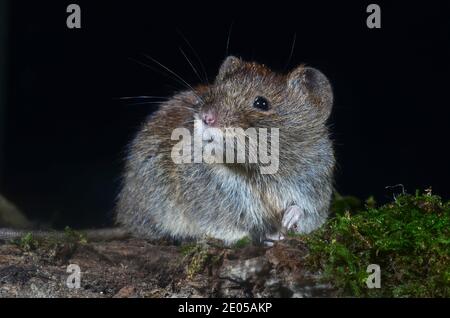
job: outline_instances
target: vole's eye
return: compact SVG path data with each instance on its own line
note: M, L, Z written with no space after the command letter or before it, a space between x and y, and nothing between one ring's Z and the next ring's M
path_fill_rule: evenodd
M253 106L256 108L263 110L268 110L269 108L269 103L267 99L263 97L259 96L255 98Z

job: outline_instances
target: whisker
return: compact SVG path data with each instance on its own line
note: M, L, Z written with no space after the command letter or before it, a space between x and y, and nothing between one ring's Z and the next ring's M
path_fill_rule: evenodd
M294 33L293 41L290 52L289 57L286 64L284 68L284 71L286 71L291 61L293 54L295 46L296 40L296 33Z
M151 101L147 102L140 102L125 104L131 106L137 105L152 104L161 104L161 102L157 101Z
M163 70L160 70L146 63L145 63L133 58L128 58L132 61L143 66L152 70L153 71L170 78L176 81L184 86L186 85L177 78L172 77L174 76L168 76L172 74L168 74L164 72L161 71Z
M179 49L193 70L195 74L196 74L200 81L201 83L202 79L197 70L191 62L185 53L180 47Z
M178 75L157 61L153 59L149 56L144 54L145 57L150 59L154 62L162 67L167 72L165 72L145 63L133 58L128 58L132 61L150 69L175 81L180 84L184 87L192 90L195 95L201 100L203 101L199 95L195 92L194 88Z
M183 103L186 103L187 101L182 99L178 97L161 97L160 96L161 100L155 100L139 102L129 103L125 105L133 106L136 105L155 104L160 105L167 102L175 100ZM176 105L177 108L180 108L188 110L192 112L193 112L197 111L191 107L186 106L182 105ZM126 97L125 100L128 100L128 97ZM133 98L134 97L130 97L131 101Z
M113 99L118 100L124 100L141 99L167 99L167 97L159 96L148 96L142 95L144 96L131 96L117 97Z
M196 93L194 88L186 81L179 75L172 70L155 59L148 55L144 54L145 57L151 60L158 65L163 68L167 71L175 76L185 84L189 88L190 88L197 97L198 98L203 102L204 102L202 98Z
M206 80L206 83L209 84L209 81L207 73L204 65L200 57L197 52L193 47L188 40L181 31L177 29L177 33L180 35L190 48L195 56L199 63Z
M231 35L233 27L234 21L232 21L230 25L230 26L227 39L226 46L226 56L228 56L229 51L229 47Z

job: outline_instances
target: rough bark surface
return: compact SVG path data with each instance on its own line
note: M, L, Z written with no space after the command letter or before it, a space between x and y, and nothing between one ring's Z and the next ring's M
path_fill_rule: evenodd
M49 245L38 245L33 248L25 248L19 244L0 243L0 297L189 297L312 297L335 296L331 286L320 283L318 273L312 273L306 270L303 260L308 251L300 241L292 239L276 243L273 247L248 246L240 248L227 248L210 244L176 246L165 243L131 239L120 241L81 243L56 243ZM81 270L81 281L80 288L67 288L66 281L70 274L66 271L69 264L77 264Z

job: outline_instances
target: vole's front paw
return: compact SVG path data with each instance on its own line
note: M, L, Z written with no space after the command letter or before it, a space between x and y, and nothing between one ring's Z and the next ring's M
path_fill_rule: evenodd
M292 205L285 210L282 220L282 227L281 232L271 235L267 235L263 243L267 246L273 246L274 241L283 240L285 236L289 231L298 232L299 227L301 222L304 217L304 212L296 205Z
M292 205L286 209L282 219L282 231L286 233L290 231L298 232L299 226L299 224L304 217L304 212L296 205Z
M280 233L275 233L277 234L267 235L264 241L263 242L265 246L273 246L275 241L283 240L285 236Z

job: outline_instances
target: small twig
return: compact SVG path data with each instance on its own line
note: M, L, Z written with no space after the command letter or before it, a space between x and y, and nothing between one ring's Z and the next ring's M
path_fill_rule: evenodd
M405 195L405 189L403 184L395 184L397 185L390 186L386 186L385 189L391 189L401 187L402 189L402 194ZM398 200L397 199L395 195L395 193L393 193L393 194L394 201Z

